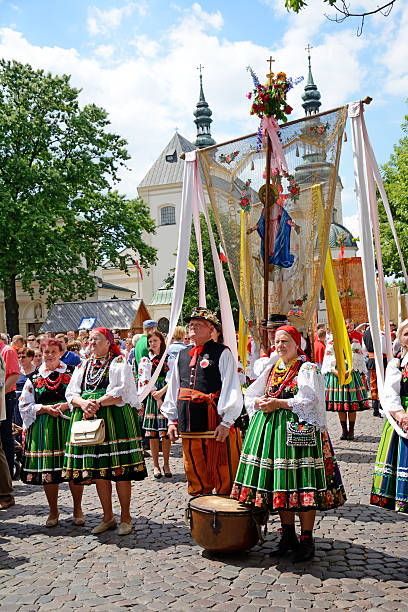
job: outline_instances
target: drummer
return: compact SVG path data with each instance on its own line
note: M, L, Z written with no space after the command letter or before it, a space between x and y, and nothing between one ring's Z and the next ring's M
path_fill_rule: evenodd
M182 439L184 464L188 486L188 493L193 496L211 494L214 488L219 495L229 495L233 484L239 460L242 445L240 432L235 428L234 423L241 413L243 405L242 394L235 361L229 349L223 344L214 342L211 337L214 329L219 330L220 324L215 314L205 308L198 307L193 310L190 318L189 331L190 341L194 345L181 350L176 358L161 411L168 419L168 433L171 440L176 440L180 434Z

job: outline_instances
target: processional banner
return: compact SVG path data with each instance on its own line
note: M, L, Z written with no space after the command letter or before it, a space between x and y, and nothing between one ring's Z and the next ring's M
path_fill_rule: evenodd
M368 321L362 265L360 256L349 258L337 259L333 261L337 287L344 318L351 318L357 325Z
M301 329L306 329L316 304L322 281L335 193L339 186L338 169L347 108L341 108L279 126L279 135L287 165L287 172L282 177L272 169L270 196L271 203L269 253L269 313L283 313ZM257 133L198 151L198 156L223 248L227 256L229 268L245 322L252 327L255 337L263 312L264 238L265 234L264 209L266 188L265 183L266 152L263 139ZM322 205L318 208L312 194L312 186L320 185ZM246 256L241 253L241 222L246 235Z

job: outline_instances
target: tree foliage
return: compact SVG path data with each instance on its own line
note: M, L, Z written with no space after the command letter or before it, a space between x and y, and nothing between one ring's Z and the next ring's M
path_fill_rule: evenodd
M108 261L126 271L134 256L121 257L118 250L127 247L138 251L141 265L148 265L156 260L155 250L143 242L143 232L152 233L155 227L145 203L139 198L128 200L113 189L118 180L118 172L129 157L124 138L107 131L110 122L105 110L92 104L81 107L78 100L79 90L71 86L69 75L54 76L20 63L0 60L0 229L2 240L0 247L0 282L5 293L7 327L12 334L18 332L18 307L15 288L16 277L20 277L24 290L33 293L32 282L37 281L41 295L47 291L49 303L59 299L71 300L84 298L95 291L95 272L102 262Z
M403 255L404 261L408 263L408 235L407 228L408 206L408 115L406 115L402 128L404 135L394 147L394 151L390 158L389 162L382 166L382 176ZM381 240L382 257L385 273L399 277L403 276L400 261L390 227L387 220L385 210L381 199L379 199L380 232ZM408 291L407 286L404 291Z
M208 308L220 315L220 306L217 289L211 248L207 225L204 217L201 213L200 220L205 276L206 295L207 307ZM198 249L194 229L191 234L189 261L196 267L195 272L188 271L182 311L182 318L185 322L190 315L194 307L198 306L199 287L198 258ZM239 311L239 307L229 270L227 264L223 263L223 269L229 293L234 320L236 326L238 325ZM216 244L219 245L219 237L215 222L210 214L212 227ZM166 280L167 287L173 287L174 281L174 270L172 270Z
M346 19L352 17L360 18L360 25L357 34L361 35L364 26L364 22L366 17L374 14L379 13L386 17L388 16L398 0L383 0L382 5L375 4L375 7L370 10L360 11L354 12L352 8L349 0L322 0L325 5L333 9L335 13L331 16L326 14L327 19L340 23ZM305 0L285 0L285 7L290 11L297 13L306 8L308 4Z

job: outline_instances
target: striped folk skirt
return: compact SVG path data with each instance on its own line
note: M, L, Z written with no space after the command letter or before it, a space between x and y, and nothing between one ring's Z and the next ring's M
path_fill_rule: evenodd
M353 370L351 373L352 380L349 384L341 386L337 376L331 372L326 373L325 378L326 400L326 408L328 411L343 412L354 412L369 409L369 405L367 389L365 378L361 373Z
M90 446L79 446L71 444L70 435L72 423L82 419L83 412L79 407L75 407L71 417L66 448L62 477L77 484L91 484L94 479L102 479L114 481L124 481L141 480L146 477L147 473L143 456L142 441L137 409L129 405L119 406L101 406L97 413L97 418L103 418L105 423L105 441L101 444ZM96 399L105 394L105 390L98 390L94 392L86 392L81 395L87 399Z
M44 413L37 416L36 421L28 428L25 438L21 478L23 482L37 485L56 484L62 481L61 477L63 466L65 450L69 427L69 421L60 416L54 417Z
M167 418L163 416L160 412L157 401L149 394L146 400L145 404L143 424L142 426L145 431L145 438L149 437L154 438L167 436L168 422ZM158 378L156 385L156 389L159 390L165 385L165 378Z
M394 430L391 425L387 420L384 425L376 460L370 502L373 505L389 509L408 514L408 440L400 437ZM408 406L408 398L401 398L407 412Z
M343 505L346 498L339 470L327 432L316 429L316 446L287 446L286 441L287 421L298 422L298 417L291 410L279 409L272 413L257 412L251 419L245 440L231 496L243 503L267 507L272 511L284 510L305 511L314 509L327 510Z

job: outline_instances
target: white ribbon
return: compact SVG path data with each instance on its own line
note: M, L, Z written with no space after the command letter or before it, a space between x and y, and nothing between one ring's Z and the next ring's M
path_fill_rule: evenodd
M381 329L377 298L375 262L373 239L373 232L377 243L379 235L378 212L375 192L374 177L371 166L367 161L369 153L367 150L364 135L363 103L359 101L350 104L348 110L352 132L355 182L359 216L360 244L362 255L362 265L368 315L373 343L379 395L384 412L393 429L402 437L408 437L398 425L395 420L390 414L383 400L384 392L384 372L381 341ZM378 272L380 291L381 296L386 294L384 278L382 274L381 252L376 243ZM383 304L384 323L387 345L391 344L387 299Z
M196 155L196 151L186 153L185 160L183 186L180 219L180 223L176 263L173 293L173 298L169 323L169 328L166 345L166 349L156 369L148 383L138 397L141 403L152 390L161 371L171 342L174 331L181 313L185 290L190 243L194 194Z

